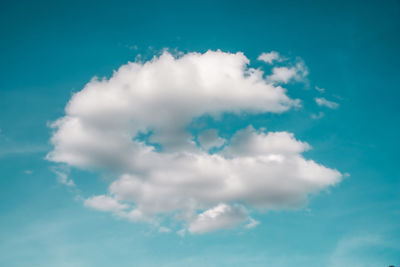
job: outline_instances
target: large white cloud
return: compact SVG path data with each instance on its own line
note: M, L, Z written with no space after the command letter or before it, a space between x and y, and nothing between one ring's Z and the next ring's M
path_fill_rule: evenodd
M89 207L110 212L133 221L143 220L154 223L160 215L170 215L181 221L190 232L199 233L233 226L248 221L255 226L255 220L250 217L246 207L259 210L300 207L305 204L308 195L340 182L342 176L338 171L330 169L302 156L302 152L311 148L308 144L297 140L288 132L264 132L256 130L251 126L237 132L228 140L219 136L218 129L204 130L196 139L186 127L195 119L207 115L219 118L225 112L240 114L244 112L248 113L283 112L294 106L299 106L300 101L289 98L285 89L277 85L259 69L249 68L249 61L243 53L230 54L219 51L209 51L203 54L190 53L176 57L167 52L145 63L129 63L123 66L109 79L93 79L79 92L73 95L66 108L66 115L53 123L54 131L51 141L55 149L47 155L49 160L83 168L97 167L119 173L119 177L111 183L108 193L87 199L85 203ZM220 148L213 154L207 153L211 147ZM148 141L137 137L147 132ZM157 144L161 149L155 147L151 144ZM297 69L306 68L299 65Z

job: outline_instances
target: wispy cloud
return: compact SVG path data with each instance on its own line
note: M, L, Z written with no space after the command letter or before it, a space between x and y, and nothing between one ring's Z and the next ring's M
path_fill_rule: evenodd
M70 178L69 177L69 173L68 169L64 168L56 167L52 167L50 168L53 173L56 174L57 180L59 183L69 187L74 187L75 185L74 181Z
M254 228L260 224L260 222L252 218L249 218L249 222L244 226L249 229Z
M327 108L335 109L339 107L339 104L335 102L331 101L328 100L322 97L317 97L316 96L315 101L317 104L317 105L322 106L329 107Z
M31 154L48 152L51 148L49 145L45 144L38 144L27 142L16 141L14 140L9 136L0 128L0 157L2 157L12 155L16 155Z
M316 114L311 114L311 118L316 120L319 119L323 118L325 114L322 112L320 112Z
M0 157L3 157L11 155L19 155L28 154L43 153L47 152L51 149L48 145L36 144L26 144L6 143L0 144Z
M332 267L352 266L359 267L389 266L390 264L394 264L393 262L389 262L387 258L383 255L377 258L375 254L373 258L369 256L369 251L378 249L381 250L390 248L396 250L400 252L400 247L398 244L394 244L387 239L385 239L380 235L368 234L363 235L359 235L342 238L338 243L335 249L332 253L328 261L327 266Z

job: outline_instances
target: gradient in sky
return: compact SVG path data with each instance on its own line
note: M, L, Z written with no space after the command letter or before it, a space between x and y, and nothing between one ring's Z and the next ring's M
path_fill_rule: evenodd
M0 172L2 192L0 196L0 266L277 266L400 266L400 173L398 169L399 89L400 1L280 1L172 1L168 2L110 1L19 1L2 3L0 22L1 43L0 118Z

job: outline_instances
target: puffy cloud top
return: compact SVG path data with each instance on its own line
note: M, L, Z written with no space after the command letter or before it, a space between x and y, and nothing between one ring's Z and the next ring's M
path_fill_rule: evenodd
M175 57L167 52L144 63L135 62L124 65L109 79L93 79L79 92L73 95L66 108L66 115L53 123L54 132L51 139L54 149L47 156L49 160L83 168L101 168L119 173L119 177L111 183L108 193L85 200L85 205L101 211L108 211L132 221L142 220L154 223L161 214L169 214L183 222L184 227L193 233L201 233L222 228L229 228L247 221L253 226L259 223L249 216L248 208L261 209L295 208L304 205L308 195L340 181L342 175L337 171L323 166L302 156L302 152L311 148L307 143L296 140L293 134L286 132L259 132L251 126L236 132L229 141L219 136L218 128L206 130L196 138L186 128L195 119L205 115L217 117L226 112L239 114L243 112L256 114L270 112L280 113L299 105L300 101L289 98L285 89L275 83L280 79L286 82L290 77L281 75L277 78L272 79L277 72L266 78L262 70L249 67L249 61L243 53L227 53L219 51L209 51L205 53L190 53ZM293 79L304 75L305 66L297 64ZM148 141L137 138L143 133L147 133ZM207 151L213 147L218 149L213 155ZM162 148L156 150L155 144Z

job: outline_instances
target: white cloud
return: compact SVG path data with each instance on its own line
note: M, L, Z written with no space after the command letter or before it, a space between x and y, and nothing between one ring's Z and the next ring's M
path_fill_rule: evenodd
M148 164L147 169L142 168L142 175L132 174L124 174L110 185L110 193L121 200L135 203L137 209L151 217L156 214L179 211L187 213L214 206L221 202L226 203L238 201L263 209L268 208L272 209L298 207L303 205L308 194L338 182L341 177L340 173L317 164L313 161L304 159L300 153L310 148L308 144L295 140L292 134L286 132L268 133L258 133L250 127L237 133L230 141L230 145L219 154L212 155L205 153L166 154L151 152L142 155L142 166Z
M246 67L250 61L241 53L232 54L220 52L209 51L203 54L191 53L175 58L167 52L149 62L143 63L129 63L123 66L108 80L93 79L83 90L73 95L66 108L66 116L58 120L52 125L56 130L51 139L55 149L47 156L50 160L83 167L91 165L121 168L121 164L135 167L132 161L140 145L130 140L140 131L152 130L151 142L162 143L164 151L170 152L194 149L195 145L185 128L192 119L205 114L215 116L225 112L239 113L245 110L250 113L283 112L294 106L299 105L299 100L293 100L288 97L284 88L267 83L264 79L261 71Z
M308 70L304 63L305 62L300 61L294 66L289 67L285 66L279 67L274 67L272 70L272 74L266 77L269 82L276 83L281 83L285 84L288 83L293 80L299 82L305 81L306 78L308 74Z
M197 216L197 218L190 223L189 230L192 233L203 233L217 230L223 228L231 228L241 223L245 222L248 218L247 210L242 206L238 205L234 205L230 206L222 203L210 209L205 211Z
M224 112L255 114L270 112L280 113L299 105L299 100L289 99L284 88L264 76L261 70L256 70L248 66L249 60L241 53L232 54L219 51L209 51L203 54L190 53L174 57L167 52L146 63L129 63L123 66L109 79L93 79L79 92L73 95L66 108L66 115L53 124L54 131L51 141L55 149L46 156L49 160L83 168L98 167L118 174L118 178L109 185L109 196L98 196L87 199L85 205L99 210L108 211L128 220L153 222L167 215L182 221L193 233L230 227L250 220L245 207L251 207L259 210L303 207L309 195L339 182L342 174L303 157L302 153L311 148L307 143L296 140L293 134L286 132L260 132L250 126L237 132L228 141L220 137L217 130L207 130L199 133L198 140L201 146L196 145L195 138L187 129L188 123L205 114L219 119ZM287 79L300 80L297 75L305 75L305 65L296 65L296 75ZM222 148L212 155L206 151L214 146ZM148 140L140 140L136 137L141 133L148 133ZM161 149L153 148L155 142Z
M129 207L128 205L119 203L117 200L111 197L103 195L98 195L100 196L94 196L89 198L84 201L84 205L91 208L102 211L120 212L121 211L128 208Z
M275 61L281 61L281 58L278 52L274 51L272 51L268 53L263 52L263 53L259 55L258 60L262 61L266 63L271 64Z
M317 105L322 106L329 107L327 108L335 109L339 107L339 104L335 102L331 101L329 101L326 99L322 97L320 98L316 97L318 98L315 98L315 103L316 101Z

